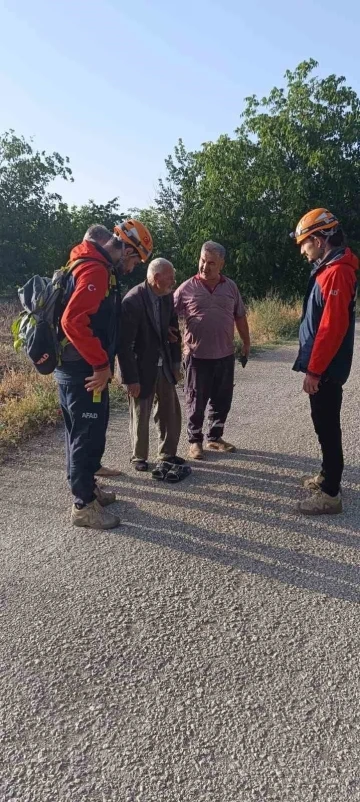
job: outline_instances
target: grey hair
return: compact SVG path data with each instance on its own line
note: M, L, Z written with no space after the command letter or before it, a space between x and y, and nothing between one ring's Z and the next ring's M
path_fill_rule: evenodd
M108 242L113 236L111 232L104 225L98 224L94 224L89 227L84 236L83 241L92 240L100 244L104 244Z
M148 266L147 273L147 279L154 278L155 275L163 272L166 267L170 267L173 268L173 264L168 260L164 258L160 257L151 261Z
M220 258L225 259L226 253L224 246L216 242L209 240L211 241L206 241L202 246L201 251L213 251L217 253Z

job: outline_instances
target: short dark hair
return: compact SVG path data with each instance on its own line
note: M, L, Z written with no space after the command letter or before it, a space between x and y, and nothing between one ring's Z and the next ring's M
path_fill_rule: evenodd
M329 244L334 246L340 246L344 244L345 242L345 236L343 231L340 227L328 240Z
M98 224L94 224L89 227L84 236L84 240L92 240L100 244L104 244L108 242L113 236L111 232L104 225Z

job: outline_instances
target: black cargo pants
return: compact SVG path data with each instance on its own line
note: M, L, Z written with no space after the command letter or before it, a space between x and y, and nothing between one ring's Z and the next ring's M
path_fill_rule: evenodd
M341 421L340 417L343 393L343 389L340 383L329 380L320 383L318 392L310 396L311 413L314 426L321 447L323 460L321 473L323 477L322 490L329 495L335 497L339 492L344 465L342 442Z

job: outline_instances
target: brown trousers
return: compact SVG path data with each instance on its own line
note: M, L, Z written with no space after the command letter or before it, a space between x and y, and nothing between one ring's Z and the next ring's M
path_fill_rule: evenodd
M156 382L151 395L144 399L136 398L129 398L130 424L130 434L132 449L132 461L147 460L149 451L149 425L151 412L153 407L153 415L158 434L158 459L163 460L176 455L181 429L181 409L175 386L166 379L162 367L159 367Z

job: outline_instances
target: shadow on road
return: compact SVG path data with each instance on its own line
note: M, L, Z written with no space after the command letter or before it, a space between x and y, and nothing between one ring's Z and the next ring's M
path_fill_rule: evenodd
M186 481L173 486L152 480L151 476L125 472L118 482L109 483L118 491L121 517L125 519L119 533L221 564L248 573L350 602L360 603L360 571L353 554L360 549L360 535L358 524L360 517L360 469L356 466L346 466L343 485L345 513L339 517L305 518L296 513L296 500L305 496L299 480L303 474L311 475L318 470L318 461L301 456L255 450L241 450L225 459L221 455L209 454L204 462L193 464L193 473ZM8 469L20 467L24 488L30 482L32 493L25 492L21 498L16 493L16 505L24 509L24 516L28 516L31 508L37 509L38 504L33 485L33 461L29 462L26 448L22 457L8 461ZM32 454L46 460L46 469L50 484L55 482L58 488L59 471L63 477L63 450L61 432L55 436L61 448L44 453L42 441L32 442ZM334 544L337 555L339 546L352 550L347 562L312 554L311 540L320 548L329 548L324 544ZM65 494L55 500L50 496L48 505L42 501L44 525L48 526L50 517L64 513ZM8 473L8 494L11 498L12 482ZM91 533L92 542L96 541L96 533Z
M171 488L158 482L153 489L151 478L125 476L119 488L120 498L128 484L130 497L134 498L134 487L141 491L142 499L156 504L161 514L161 505L167 505L163 515L150 513L147 509L137 510L136 523L129 521L123 525L127 535L174 549L251 573L350 602L360 603L360 567L308 553L298 544L301 538L325 541L353 549L360 549L360 534L356 525L360 503L360 495L356 486L359 481L359 468L346 467L344 494L346 513L338 518L307 519L297 515L294 506L296 499L303 497L304 492L299 485L299 476L305 473L311 475L319 466L315 460L283 454L254 451L240 451L231 456L231 465L217 464L217 455L209 455L208 459L195 468L190 480ZM280 537L287 542L285 547L242 536L242 530L251 521L254 531L267 529L267 538L273 529L277 541ZM219 520L223 516L224 528L208 529L205 518L210 512ZM202 517L204 526L186 522L192 513L195 521ZM246 462L260 464L260 470L247 467ZM293 476L283 473L284 469L293 471ZM174 510L174 519L169 512L170 504ZM181 520L182 509L186 520Z

